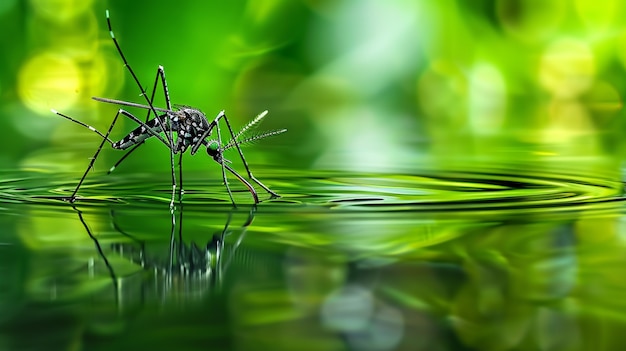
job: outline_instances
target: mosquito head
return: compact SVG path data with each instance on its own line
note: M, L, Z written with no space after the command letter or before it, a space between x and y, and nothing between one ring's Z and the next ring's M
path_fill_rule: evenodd
M220 150L219 143L216 141L209 141L207 145L207 154L212 157L214 158L219 154Z

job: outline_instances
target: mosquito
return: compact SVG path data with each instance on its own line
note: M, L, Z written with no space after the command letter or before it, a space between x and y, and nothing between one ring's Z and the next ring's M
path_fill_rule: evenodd
M208 155L221 166L222 179L233 206L236 206L227 178L227 172L235 176L248 190L253 198L255 204L259 202L258 194L252 184L229 165L233 162L224 158L224 151L235 147L250 180L266 191L273 198L280 196L268 188L252 174L240 146L268 137L285 133L286 129L273 130L254 134L253 131L267 114L267 111L262 112L235 134L224 111L219 112L211 122L202 111L194 107L182 105L172 105L169 94L163 66L158 66L150 98L126 58L113 32L108 10L106 10L106 19L110 35L119 55L145 100L145 104L98 97L93 97L95 101L148 110L145 123L131 113L120 107L105 134L89 125L53 109L52 112L84 127L99 135L102 139L81 179L71 195L64 199L72 203L76 201L77 193L106 143L110 144L113 149L128 150L109 171L110 173L149 138L157 139L169 149L172 185L172 207L177 190L175 155L179 154L178 163L180 185L179 198L182 194L182 156L188 149L193 156L200 148L204 147ZM109 137L120 115L130 119L139 125L119 141L113 141ZM154 106L155 94L160 81L166 107L162 108ZM223 144L220 129L221 120L225 123L231 139Z

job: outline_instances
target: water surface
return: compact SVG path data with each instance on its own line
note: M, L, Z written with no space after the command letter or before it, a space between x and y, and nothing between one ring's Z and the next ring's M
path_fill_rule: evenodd
M562 172L533 172L503 167L487 169L426 170L409 174L372 174L337 172L275 172L282 176L258 176L284 197L264 201L255 208L247 191L233 183L238 208L233 209L220 182L195 175L186 176L184 200L171 212L168 178L145 175L90 177L74 205L50 197L71 194L76 180L64 174L4 173L0 194L3 200L0 266L0 349L148 349L295 350L560 350L615 349L624 342L620 331L626 322L623 271L626 258L621 181Z

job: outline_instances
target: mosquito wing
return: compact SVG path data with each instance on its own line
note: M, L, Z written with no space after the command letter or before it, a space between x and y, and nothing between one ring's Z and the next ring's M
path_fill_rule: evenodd
M106 103L115 104L119 105L132 107L145 109L150 110L154 109L155 111L164 112L174 112L174 111L166 109L155 107L151 107L147 105L144 105L136 103L119 100L97 97L92 97L94 100Z

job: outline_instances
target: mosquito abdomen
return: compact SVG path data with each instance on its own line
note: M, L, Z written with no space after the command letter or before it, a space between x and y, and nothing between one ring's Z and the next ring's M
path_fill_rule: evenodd
M142 142L153 135L150 131L151 129L154 133L158 133L162 132L161 124L157 121L160 119L164 124L165 122L163 116L158 116L160 117L151 120L146 123L146 126L142 125L133 130L121 140L112 144L113 149L117 149L124 150L134 145L138 144ZM145 127L149 127L149 129Z

